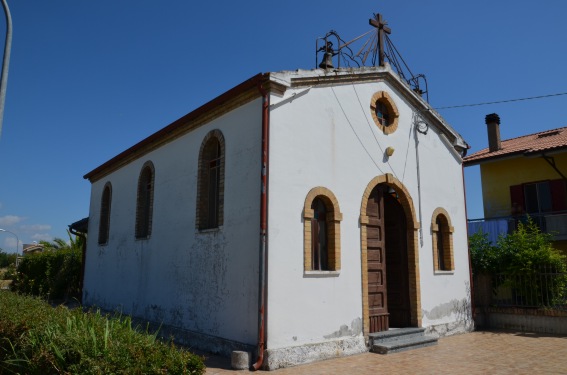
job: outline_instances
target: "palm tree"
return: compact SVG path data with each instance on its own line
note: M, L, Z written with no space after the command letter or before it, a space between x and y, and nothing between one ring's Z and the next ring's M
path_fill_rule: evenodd
M75 250L81 251L83 244L84 240L82 237L73 235L67 229L67 233L69 237L69 241L66 241L60 238L54 238L52 242L46 241L41 241L39 242L43 247L45 251Z

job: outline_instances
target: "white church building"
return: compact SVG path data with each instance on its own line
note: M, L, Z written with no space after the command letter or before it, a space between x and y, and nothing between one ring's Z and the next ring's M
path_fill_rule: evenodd
M153 134L85 175L92 185L82 303L152 321L171 331L180 342L224 354L236 350L250 351L257 367L269 369L368 351L369 334L395 328L422 327L435 337L472 330L470 271L468 253L462 159L468 146L461 136L387 65L378 67L286 71L256 75Z

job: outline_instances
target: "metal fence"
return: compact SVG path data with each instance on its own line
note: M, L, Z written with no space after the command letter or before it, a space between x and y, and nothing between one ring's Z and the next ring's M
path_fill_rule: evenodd
M567 273L559 270L555 267L549 266L543 266L536 269L528 270L513 276L505 274L497 274L492 276L490 284L491 288L490 297L486 300L491 306L502 307L545 308L549 308L567 311Z

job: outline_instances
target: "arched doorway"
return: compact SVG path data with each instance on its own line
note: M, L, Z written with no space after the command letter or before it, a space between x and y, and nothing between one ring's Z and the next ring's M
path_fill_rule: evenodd
M420 312L419 278L417 236L418 224L415 220L415 213L412 200L404 186L391 175L387 174L373 179L366 189L361 207L362 280L364 327L365 334L397 328L421 325Z
M406 327L411 326L410 319L409 293L407 243L407 228L405 214L402 206L399 201L398 193L393 188L386 185L379 185L375 188L380 188L384 189L384 211L385 231L386 267L387 295L389 319L389 327Z

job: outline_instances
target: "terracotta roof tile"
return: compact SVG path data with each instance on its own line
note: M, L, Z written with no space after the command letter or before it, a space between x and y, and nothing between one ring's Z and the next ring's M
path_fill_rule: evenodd
M567 127L554 129L519 137L501 141L501 149L490 153L488 148L483 149L464 158L465 165L475 164L490 159L496 159L502 157L510 156L514 154L528 154L554 150L567 147Z

